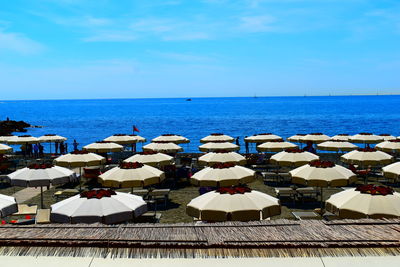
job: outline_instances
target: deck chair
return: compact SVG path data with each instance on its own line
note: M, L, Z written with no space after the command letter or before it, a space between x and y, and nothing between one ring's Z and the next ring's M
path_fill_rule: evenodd
M50 218L50 209L38 209L37 212L35 220L36 225L37 224L47 224L51 223Z

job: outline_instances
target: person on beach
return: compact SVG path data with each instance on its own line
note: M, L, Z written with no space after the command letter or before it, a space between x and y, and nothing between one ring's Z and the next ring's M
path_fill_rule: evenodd
M44 146L41 144L39 144L39 157L43 157L44 155Z
M236 145L239 146L240 146L239 139L239 137L237 137L236 140Z
M303 150L306 151L307 151L311 153L315 153L314 154L316 153L316 149L313 147L313 143L310 141L307 142L307 146L305 146Z
M36 158L40 157L39 156L39 148L38 144L34 144L33 146L34 156Z
M249 154L249 146L248 142L245 141L245 144L246 154ZM246 139L248 136L245 136Z
M60 145L60 154L64 154L65 150L65 147L63 142L61 142Z
M27 156L32 157L33 155L33 149L32 144L26 143L26 148Z
M74 151L77 151L78 149L78 145L79 145L75 139L74 138L73 147Z

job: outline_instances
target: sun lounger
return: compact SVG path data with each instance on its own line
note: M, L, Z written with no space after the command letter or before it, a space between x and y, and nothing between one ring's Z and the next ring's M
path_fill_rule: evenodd
M303 204L305 198L313 199L317 199L319 193L318 189L317 189L313 187L307 187L303 188L298 188L296 189L297 195L298 198L302 200Z
M50 219L50 209L38 209L37 212L35 220L36 225L37 224L47 224L51 222Z
M143 214L137 218L136 219L135 221L140 222L149 222L158 223L162 215L161 213L156 213L152 211L150 211Z
M79 194L79 190L75 189L66 189L58 191L53 194L53 197L55 197L57 201L61 198L63 198L62 199L71 197L77 195L75 194Z
M36 215L37 211L37 205L27 206L29 205L23 204L18 204L18 212L11 215L14 215L12 216L29 215Z
M164 202L165 208L167 208L167 206L169 198L170 189L155 189L149 192L149 198L156 201L161 200L165 201Z
M146 189L138 189L136 190L132 190L131 193L132 194L139 196L140 196L144 199L146 199L148 195L149 191Z
M288 198L292 200L294 205L297 193L293 188L287 187L282 187L280 188L275 188L275 192L277 196L280 200L283 198Z
M316 214L318 213L312 212L292 212L292 214L297 220L312 219L316 219L320 218L320 215Z

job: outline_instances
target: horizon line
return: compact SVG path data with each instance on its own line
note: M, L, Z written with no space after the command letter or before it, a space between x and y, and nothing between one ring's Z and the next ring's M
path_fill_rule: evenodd
M123 100L156 99L192 99L215 98L267 98L290 97L327 97L331 96L335 97L340 96L400 96L400 93L362 93L358 94L323 94L309 95L305 94L301 95L281 95L259 96L256 95L252 96L204 96L182 97L142 97L132 98L128 97L124 98L123 97L97 98L70 98L38 99L0 99L0 102L5 101L5 102L14 101L55 101L78 100Z

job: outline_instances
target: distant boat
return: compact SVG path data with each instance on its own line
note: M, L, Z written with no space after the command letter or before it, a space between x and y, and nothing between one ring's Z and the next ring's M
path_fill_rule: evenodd
M191 100L193 99L190 98L186 99L186 101L193 101Z

